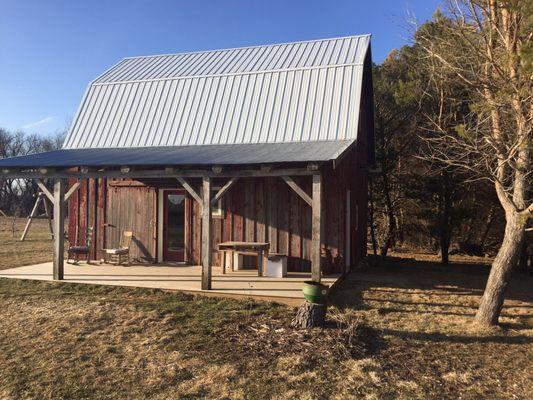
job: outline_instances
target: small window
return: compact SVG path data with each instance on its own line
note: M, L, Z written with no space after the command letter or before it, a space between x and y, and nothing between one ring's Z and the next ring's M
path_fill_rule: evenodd
M212 212L212 218L222 219L224 218L224 214L223 205L222 206L223 199L219 199L213 206L212 204L211 214ZM212 197L222 188L220 187L212 187Z

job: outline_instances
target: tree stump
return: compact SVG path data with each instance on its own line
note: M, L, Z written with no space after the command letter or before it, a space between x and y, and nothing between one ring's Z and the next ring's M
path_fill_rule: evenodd
M305 301L299 308L295 317L292 322L292 326L296 328L304 328L323 327L325 322L325 318L327 307L325 304L318 304Z

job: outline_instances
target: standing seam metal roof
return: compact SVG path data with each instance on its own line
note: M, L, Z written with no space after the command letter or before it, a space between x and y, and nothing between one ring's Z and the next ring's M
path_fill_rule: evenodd
M219 145L185 146L153 147L85 149L65 149L11 158L0 159L0 168L18 168L29 169L47 167L59 168L85 166L90 167L109 167L125 165L131 166L174 165L210 165L214 164L229 165L299 162L322 162L336 159L351 146L349 141L290 143L275 143Z
M370 42L369 35L342 38L171 55L129 58L123 60L95 80L89 87L63 147L67 149L119 147L182 146L198 145L356 140L364 61Z
M362 64L369 44L370 35L319 40L219 50L166 55L148 56L126 58L94 80L93 84L155 79L164 79L189 76L198 76L231 74L252 72L353 64Z

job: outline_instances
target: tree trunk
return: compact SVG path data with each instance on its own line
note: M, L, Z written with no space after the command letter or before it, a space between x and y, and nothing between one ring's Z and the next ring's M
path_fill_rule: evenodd
M396 226L397 240L399 244L400 248L404 244L405 240L404 223L404 208L400 206L397 213L399 215L396 219L397 223Z
M522 244L522 250L521 248L518 264L518 270L526 272L528 269L528 257L529 259L527 245L528 245L527 240L524 240Z
M316 327L323 327L325 322L325 318L327 307L325 304L320 304L312 303L305 301L299 308L296 316L292 322L292 326L296 328L302 328L304 329Z
M385 214L387 222L387 226L382 245L380 251L380 255L384 257L387 256L388 250L392 247L394 239L394 231L395 225L394 210L393 210L389 184L388 179L385 173L383 175L383 186L385 198Z
M377 253L377 244L375 232L374 217L375 210L374 203L374 194L373 196L374 188L374 184L372 178L369 178L369 223L371 240L372 244L373 254L376 255Z
M441 233L440 242L440 247L441 263L446 265L449 264L449 257L450 237L445 233Z
M505 232L503 242L493 263L482 299L474 320L476 324L483 326L489 326L497 324L504 300L505 291L508 285L509 279L512 269L516 266L525 237L525 221L517 212L510 212L507 218Z
M452 225L453 221L452 214L452 190L450 182L450 177L447 171L443 171L441 174L442 184L442 190L440 202L439 240L441 261L444 265L449 263L449 249L451 241Z
M488 235L493 223L495 215L495 209L492 205L487 216L484 230L479 243L482 250L485 254L485 246Z

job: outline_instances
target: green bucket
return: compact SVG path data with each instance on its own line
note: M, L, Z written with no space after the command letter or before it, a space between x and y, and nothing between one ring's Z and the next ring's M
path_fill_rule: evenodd
M312 281L305 281L303 285L302 291L305 299L311 303L322 304L326 302L329 287L318 282Z

